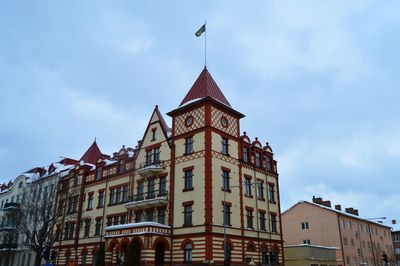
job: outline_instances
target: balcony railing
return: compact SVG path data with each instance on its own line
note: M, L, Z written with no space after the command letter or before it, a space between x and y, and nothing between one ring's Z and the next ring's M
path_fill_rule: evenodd
M164 167L163 162L159 161L152 161L148 162L142 162L139 166L138 173L143 177L145 177L157 174L163 172L165 168Z
M129 234L139 235L150 234L164 235L169 236L171 228L170 226L154 222L144 221L146 222L131 223L118 225L114 225L106 227L106 233L105 238L119 237L122 234L130 235Z
M18 248L18 244L16 243L4 243L0 244L0 250L3 249L16 249Z
M131 197L129 202L125 203L125 207L128 209L133 209L133 210L137 209L167 205L168 201L168 194L167 190L151 190L144 193L140 193Z

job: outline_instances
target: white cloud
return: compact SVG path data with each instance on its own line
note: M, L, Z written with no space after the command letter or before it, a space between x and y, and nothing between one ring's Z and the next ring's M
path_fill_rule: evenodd
M146 51L152 46L153 42L152 40L114 40L113 43L116 49L128 53L132 55L136 55Z

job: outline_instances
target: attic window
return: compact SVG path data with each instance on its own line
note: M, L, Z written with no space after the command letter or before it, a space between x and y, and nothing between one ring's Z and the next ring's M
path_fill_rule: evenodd
M152 130L152 137L151 141L155 141L156 139L156 130L158 129L154 128Z
M18 188L21 188L23 184L23 182L20 182L18 186Z

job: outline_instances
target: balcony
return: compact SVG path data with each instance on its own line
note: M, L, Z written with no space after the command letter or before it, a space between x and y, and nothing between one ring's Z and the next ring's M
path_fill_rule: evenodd
M152 234L169 236L171 232L171 228L170 226L158 223L157 222L145 221L146 222L131 223L118 225L114 225L106 227L106 233L105 238L119 237L122 235L139 235Z
M18 210L20 207L20 203L15 202L12 202L4 204L4 206L3 210L6 211Z
M143 193L133 196L128 203L125 203L125 205L126 209L130 209L135 210L139 209L157 207L165 205L167 205L168 201L168 195L167 191L159 191L155 190L153 191L148 191L147 193Z
M159 174L160 173L164 171L165 167L164 167L162 162L160 161L154 161L150 162L145 162L141 163L139 167L138 172L142 177L146 177Z

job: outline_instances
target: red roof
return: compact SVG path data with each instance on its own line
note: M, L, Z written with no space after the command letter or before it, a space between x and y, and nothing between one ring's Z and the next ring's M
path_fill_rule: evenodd
M219 101L230 107L231 106L218 86L208 71L206 67L205 67L185 97L182 101L180 105L181 106L190 101L207 97L210 97Z
M96 142L95 140L92 144L81 158L80 161L84 161L85 163L96 164L97 162L100 158L104 159L104 155L101 152Z

